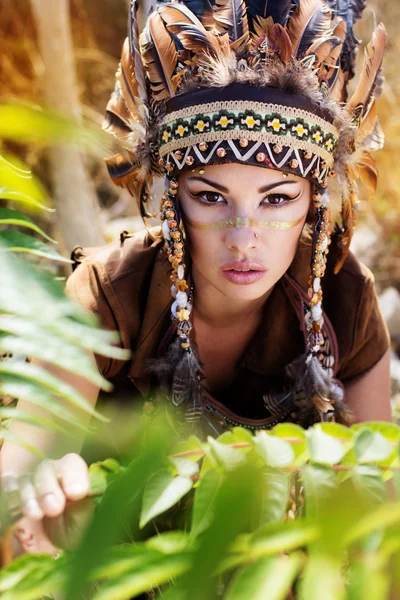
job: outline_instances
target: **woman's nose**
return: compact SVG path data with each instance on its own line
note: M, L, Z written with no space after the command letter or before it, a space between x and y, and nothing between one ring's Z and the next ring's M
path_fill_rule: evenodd
M259 241L258 235L255 230L251 227L235 227L227 231L225 239L225 243L229 249L245 252L258 246Z

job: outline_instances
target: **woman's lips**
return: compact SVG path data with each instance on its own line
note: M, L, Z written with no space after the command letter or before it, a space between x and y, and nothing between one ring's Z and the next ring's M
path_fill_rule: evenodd
M269 270L257 263L248 261L233 261L222 266L221 273L226 279L232 283L240 285L248 285L256 282L263 278L267 272Z

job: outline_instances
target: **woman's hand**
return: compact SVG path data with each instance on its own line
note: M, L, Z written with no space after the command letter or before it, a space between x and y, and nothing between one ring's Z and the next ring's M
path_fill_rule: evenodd
M84 460L77 454L68 454L59 460L46 460L39 464L32 478L22 478L20 491L24 516L17 524L15 534L22 550L29 553L56 553L58 548L71 549L75 547L83 531L84 527L93 513L94 505L92 499L88 497L90 487L89 483L88 468Z

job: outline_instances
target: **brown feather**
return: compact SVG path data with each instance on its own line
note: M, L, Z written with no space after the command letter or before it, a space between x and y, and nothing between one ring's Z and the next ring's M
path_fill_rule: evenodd
M357 161L356 166L358 173L363 184L366 186L369 191L369 200L372 200L376 192L378 177L378 171L375 159L373 158L369 152L363 152L361 158Z
M153 97L157 100L164 100L170 98L171 94L169 87L169 82L165 81L165 76L159 55L152 39L150 30L148 22L140 37L140 44L144 67L149 81Z
M331 22L331 12L327 6L320 0L302 0L294 10L288 22L287 29L289 35L293 46L293 53L296 57L308 27L314 18L315 19L318 15L322 21L322 25L318 28L318 35L317 39L329 31Z
M249 38L249 31L247 15L247 8L244 0L217 0L213 7L214 20L216 31L221 34L228 33L230 41L233 45L237 40L242 40L241 43L236 45L241 52L245 51Z
M265 18L258 15L253 19L252 26L253 30L251 34L252 38L255 42L262 40L267 36L268 36L274 24L272 17Z
M364 53L364 62L359 81L354 93L346 105L347 110L352 116L356 114L357 110L361 107L360 118L362 121L362 116L367 110L373 95L377 77L382 65L383 56L386 44L386 31L383 24L379 24L374 31L372 37L371 41L367 46Z
M278 24L274 24L270 31L268 35L268 40L270 45L276 54L286 63L290 61L293 51L291 40L286 30L282 25Z
M143 103L148 104L147 86L146 85L144 68L140 51L139 42L139 32L137 18L137 0L131 0L130 7L128 31L129 37L129 51L131 64L130 73L130 83L132 87L133 95L140 98Z
M172 38L168 32L162 19L158 12L154 12L148 19L148 24L151 37L160 60L160 62L164 75L165 82L171 97L175 95L175 89L171 80L178 63L178 56L175 44Z

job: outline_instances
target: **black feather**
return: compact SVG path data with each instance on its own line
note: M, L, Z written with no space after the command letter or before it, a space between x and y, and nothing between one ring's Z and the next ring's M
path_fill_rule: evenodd
M306 29L305 29L298 46L297 55L299 57L303 56L313 42L327 34L328 29L327 26L327 21L326 6L322 5L316 10L308 23Z
M247 5L249 14L253 17L260 16L264 18L272 17L273 21L282 25L285 25L293 7L293 5L299 5L300 0L295 1L293 0L248 0Z

